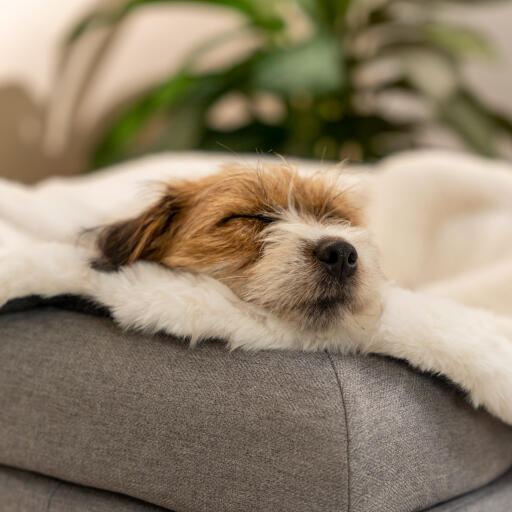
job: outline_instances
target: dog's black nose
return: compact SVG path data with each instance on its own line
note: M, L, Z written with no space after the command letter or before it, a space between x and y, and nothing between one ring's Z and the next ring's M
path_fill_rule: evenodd
M342 279L347 278L353 275L357 267L357 262L358 256L355 247L349 243L344 241L330 239L326 239L319 242L314 251L314 255L323 265L331 275Z

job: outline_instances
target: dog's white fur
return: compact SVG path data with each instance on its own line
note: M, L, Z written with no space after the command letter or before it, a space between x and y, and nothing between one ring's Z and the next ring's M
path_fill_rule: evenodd
M192 344L209 337L225 340L230 348L323 350L385 354L403 359L419 369L441 373L466 390L475 406L482 405L505 421L512 423L512 312L512 166L444 152L418 152L385 159L374 171L346 175L346 180L367 192L370 223L387 277L394 279L379 286L365 309L344 319L343 324L320 332L306 332L267 313L264 309L239 299L230 289L209 276L173 271L148 262L137 262L114 273L101 273L90 268L91 249L76 236L82 228L133 215L134 211L144 211L153 197L136 192L141 181L197 177L213 172L226 157L192 154L156 157L134 162L102 174L66 180L52 179L32 188L0 180L0 304L12 298L35 294L46 296L68 293L86 295L110 308L115 319L124 327L144 328L152 332L161 330L191 339ZM290 233L313 239L332 227L309 226L290 218L287 224ZM358 245L365 244L366 232L344 230L344 237ZM311 172L316 166L303 161L300 165L302 172ZM359 255L372 257L365 249Z

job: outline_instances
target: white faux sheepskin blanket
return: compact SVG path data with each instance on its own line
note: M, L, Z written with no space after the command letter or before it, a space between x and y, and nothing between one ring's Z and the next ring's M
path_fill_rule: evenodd
M231 161L253 164L257 159L210 154L187 153L152 157L134 161L103 172L82 177L49 179L32 188L0 179L0 307L11 299L33 295L48 297L64 294L86 296L107 307L120 326L148 330L152 332L163 331L190 339L192 344L202 339L212 338L225 340L231 348L263 349L267 348L372 352L403 358L420 369L442 373L467 390L474 405L482 404L495 415L512 423L512 320L482 310L470 308L451 300L428 294L409 291L390 285L383 295L383 311L377 322L366 330L359 324L349 325L342 332L314 335L295 331L238 299L227 287L209 277L173 271L148 262L139 262L112 273L101 273L90 268L89 262L93 254L87 235L79 235L86 229L139 214L154 200L157 183L171 179L200 177L216 171L221 164ZM426 152L395 157L376 166L414 166L416 161L441 162L446 160L457 167L459 157ZM462 156L459 162L472 167L485 165ZM510 223L494 238L506 238L511 231ZM319 163L301 162L301 168L318 168ZM512 286L512 272L510 264L505 270ZM475 241L483 234L475 232ZM500 269L498 280L504 275Z

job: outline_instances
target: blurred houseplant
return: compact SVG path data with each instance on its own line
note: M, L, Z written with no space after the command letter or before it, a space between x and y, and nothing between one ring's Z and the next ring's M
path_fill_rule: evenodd
M372 160L395 150L413 147L418 144L418 134L428 125L442 126L472 150L487 156L499 156L499 141L510 140L512 125L510 120L485 106L464 84L460 68L465 58L491 56L490 49L481 36L468 28L439 21L435 15L440 0L193 0L189 3L215 4L239 12L242 21L238 29L205 42L189 54L182 67L136 98L118 113L101 137L94 151L93 166L99 167L143 153L168 149L228 149L234 151L271 151L295 156L334 159L346 158ZM69 36L68 45L73 46L82 36L98 27L115 26L149 4L161 3L174 4L174 0L122 0L104 5L81 21ZM219 69L204 71L198 63L206 58L209 51L230 39L250 36L254 43L243 56ZM242 113L237 122L224 124L214 115L228 99L237 104ZM485 0L446 0L450 3L481 3ZM405 113L392 106L408 105Z

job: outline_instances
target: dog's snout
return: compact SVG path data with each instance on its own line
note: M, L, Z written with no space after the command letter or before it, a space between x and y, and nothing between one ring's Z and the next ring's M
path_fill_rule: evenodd
M318 259L331 275L340 278L347 278L354 274L357 267L357 262L358 256L355 247L346 241L327 239L319 242L314 251L314 256Z

